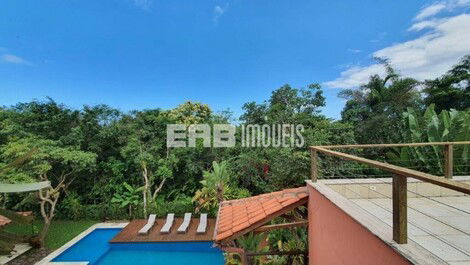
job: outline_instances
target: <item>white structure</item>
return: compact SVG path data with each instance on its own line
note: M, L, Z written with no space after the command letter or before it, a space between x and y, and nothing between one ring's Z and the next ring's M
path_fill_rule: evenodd
M140 235L144 235L148 234L149 230L154 226L156 218L156 216L155 214L151 214L148 219L147 224L137 233Z
M190 213L185 213L183 222L180 226L177 231L179 233L186 233L188 228L191 221L191 218L192 214Z
M167 219L165 224L160 231L161 233L165 233L165 234L170 232L172 225L173 227L174 217L175 213L171 213L167 215Z

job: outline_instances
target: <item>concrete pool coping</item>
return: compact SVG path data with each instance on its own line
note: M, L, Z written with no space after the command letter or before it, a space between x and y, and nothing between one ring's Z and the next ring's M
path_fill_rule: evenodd
M38 265L87 265L90 263L86 261L62 262L53 262L52 260L61 254L76 243L85 237L96 229L107 229L124 228L129 222L125 222L123 223L98 223L93 225L62 246L56 250L51 253L43 259L35 264Z

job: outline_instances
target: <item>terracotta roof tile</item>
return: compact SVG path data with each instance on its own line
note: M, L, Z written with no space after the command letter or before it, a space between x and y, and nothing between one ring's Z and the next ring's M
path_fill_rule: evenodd
M287 189L271 193L258 195L252 197L229 201L221 203L215 231L215 241L221 241L230 237L236 233L246 230L252 226L254 229L261 225L259 222L264 220L264 224L276 217L276 213L300 201L308 196L307 187L299 187L301 188ZM267 220L265 219L269 217L272 219Z
M244 229L249 227L251 224L248 222L244 222L238 225L234 225L233 230L232 228L232 232L235 231L240 231Z
M286 200L281 203L282 206L286 206L296 202L300 200L300 198L293 198Z
M232 235L234 234L230 231L228 231L217 235L216 240L217 241L223 240L223 239L231 236Z
M265 213L268 215L272 214L278 211L282 210L283 206L279 205L278 205L271 207L265 210Z

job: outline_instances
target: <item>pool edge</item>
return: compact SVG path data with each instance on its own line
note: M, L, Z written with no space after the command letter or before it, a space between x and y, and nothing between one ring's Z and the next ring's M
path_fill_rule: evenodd
M90 262L53 262L52 260L61 254L66 250L79 241L85 237L96 229L107 229L124 228L129 222L125 222L123 223L98 223L91 226L87 229L62 246L48 255L40 261L34 264L37 265L86 265Z

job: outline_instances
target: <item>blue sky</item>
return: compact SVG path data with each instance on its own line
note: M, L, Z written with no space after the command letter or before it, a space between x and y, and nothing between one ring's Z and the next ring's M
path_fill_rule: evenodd
M4 0L0 2L0 105L9 105L33 99L43 99L47 96L75 108L102 103L111 105L124 111L148 108L172 108L189 99L206 103L216 110L231 109L238 117L245 102L267 100L273 90L286 83L299 87L315 82L323 84L327 102L323 114L338 119L344 102L336 96L341 88L353 88L366 80L369 74L382 71L372 60L373 55L388 57L404 75L412 75L422 79L431 78L443 73L463 55L470 52L470 28L469 0L435 1L383 0L344 1L321 0L311 1L250 0L210 1L105 0L95 1L73 0L46 0L42 1Z

